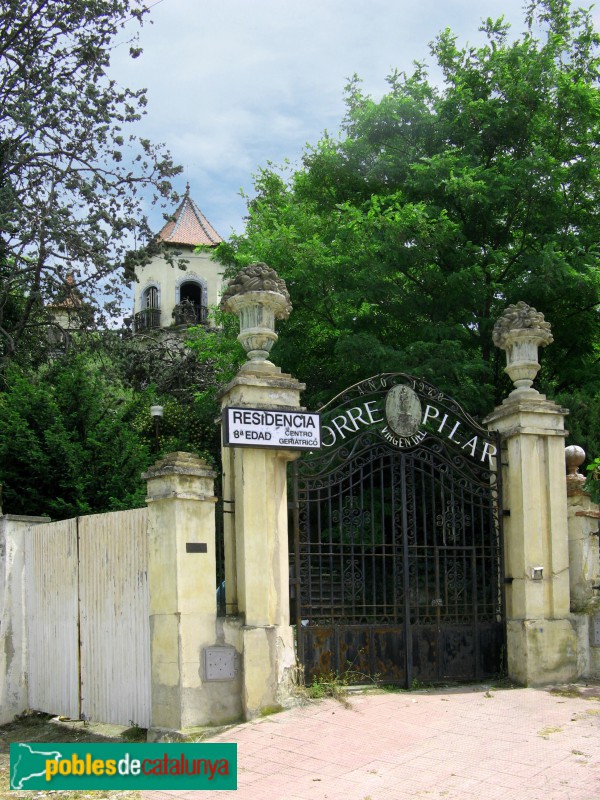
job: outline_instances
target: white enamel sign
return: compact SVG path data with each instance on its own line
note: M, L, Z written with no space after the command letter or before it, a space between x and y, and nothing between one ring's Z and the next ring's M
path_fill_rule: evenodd
M223 414L224 446L270 447L279 449L312 450L321 448L320 414L306 412L240 408L225 408Z

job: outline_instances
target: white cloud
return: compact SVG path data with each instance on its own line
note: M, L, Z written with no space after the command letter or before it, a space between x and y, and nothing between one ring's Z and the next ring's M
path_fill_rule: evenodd
M167 144L177 162L185 166L185 175L178 184L181 190L189 177L194 198L223 236L232 228L241 231L244 205L237 193L241 187L251 194L251 174L268 161L298 160L306 143L317 141L325 129L336 134L344 113L343 88L348 77L357 72L363 78L365 90L379 97L386 89L385 77L395 68L410 71L413 60L429 60L428 44L442 28L450 27L465 41L476 42L481 18L504 14L518 33L522 28L521 0L448 0L442 4L437 0L302 0L163 0L150 11L154 25L144 24L139 37L145 54L135 60L128 59L126 44L114 50L113 74L123 86L148 86L149 109L138 129L144 136Z

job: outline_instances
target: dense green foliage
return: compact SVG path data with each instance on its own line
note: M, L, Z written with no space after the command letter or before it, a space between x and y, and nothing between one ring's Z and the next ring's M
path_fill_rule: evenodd
M429 82L425 66L418 63L411 75L392 74L388 92L378 101L363 93L356 78L346 89L347 114L340 139L327 136L306 151L301 167L286 172L269 166L256 176L256 196L249 201L247 231L220 248L220 258L232 268L264 260L286 280L295 310L282 326L273 359L308 385L305 399L312 408L353 382L381 371L406 371L428 379L463 402L472 413L482 416L504 397L511 386L503 373L504 354L492 346L492 325L508 304L523 300L543 312L552 325L555 343L542 352L543 364L537 387L567 398L575 391L589 404L600 390L600 273L599 268L600 148L599 38L588 12L572 9L566 0L533 0L527 12L525 33L514 38L503 20L484 22L485 44L475 48L460 46L450 30L443 31L431 46L431 53L443 73L441 89Z
M213 425L207 432L207 441L218 461L221 442L220 427L214 423L220 414L219 392L236 374L239 368L246 361L246 354L238 342L239 322L236 316L213 309L213 315L218 327L211 329L196 328L192 330L187 344L200 364L205 365L207 371L203 382L195 386L196 391L194 396L196 408L208 425Z
M15 367L10 367L10 387L0 395L0 480L3 485L4 512L27 514L47 513L54 518L63 518L85 513L115 510L143 504L144 494L140 475L150 462L149 446L135 432L132 425L142 409L143 397L134 395L103 376L98 364L78 355L56 361L34 373L23 374Z
M145 505L146 486L141 474L162 454L178 450L192 451L216 463L219 450L219 427L215 423L217 408L215 397L221 373L216 373L208 354L219 338L201 330L193 337L210 342L202 362L184 347L167 347L161 339L144 341L109 335L84 340L76 337L70 352L35 369L11 365L7 371L7 385L0 395L0 482L3 486L3 509L5 513L47 514L56 519ZM163 405L164 414L157 429L150 413L150 405Z
M48 307L58 301L69 304L77 326L86 327L93 308L97 324L118 307L125 280L124 264L130 266L137 258L128 252L135 231L142 244L147 233L141 196L171 197L170 177L178 172L167 152L128 131L144 111L146 94L120 87L109 77L110 55L115 36L131 37L137 21L141 21L148 8L139 0L4 0L0 4L0 368L13 361L40 364L44 356L40 329L54 319ZM67 276L73 273L82 304L75 301ZM140 49L132 45L131 56L139 57Z
M600 504L600 457L596 457L587 467L587 475L584 487L586 491L590 496L593 502Z
M220 427L217 422L221 410L217 396L220 388L234 376L244 359L244 353L238 345L233 332L237 325L237 320L214 309L212 315L217 321L217 328L195 327L188 329L182 341L178 333L170 336L164 331L158 336L137 336L132 339L114 342L111 360L118 367L119 375L126 385L137 392L144 392L150 403L164 405L164 415L160 427L159 451L166 452L177 450L189 450L198 454L216 466L220 460ZM145 416L139 433L144 432L148 420Z

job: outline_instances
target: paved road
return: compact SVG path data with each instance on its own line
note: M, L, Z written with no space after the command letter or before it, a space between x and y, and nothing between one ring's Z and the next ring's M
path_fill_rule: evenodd
M349 709L334 699L313 703L234 728L210 741L238 742L238 791L211 791L143 792L144 800L276 800L525 800L600 800L600 686L580 686L577 698L556 694L544 689L487 689L481 686L416 693L352 695Z

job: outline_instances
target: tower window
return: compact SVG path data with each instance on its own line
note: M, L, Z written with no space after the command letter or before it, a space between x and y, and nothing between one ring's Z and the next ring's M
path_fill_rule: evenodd
M202 287L197 282L187 281L180 285L180 302L186 301L198 306L202 306Z
M161 317L159 294L159 289L155 286L150 286L141 294L141 309L134 317L134 329L136 333L160 327Z
M159 309L159 297L158 288L152 286L147 289L144 294L144 300L143 304L144 308L149 309Z
M207 311L203 301L203 286L199 282L188 280L179 285L179 302L173 313L176 324L202 324L206 322L207 316Z

